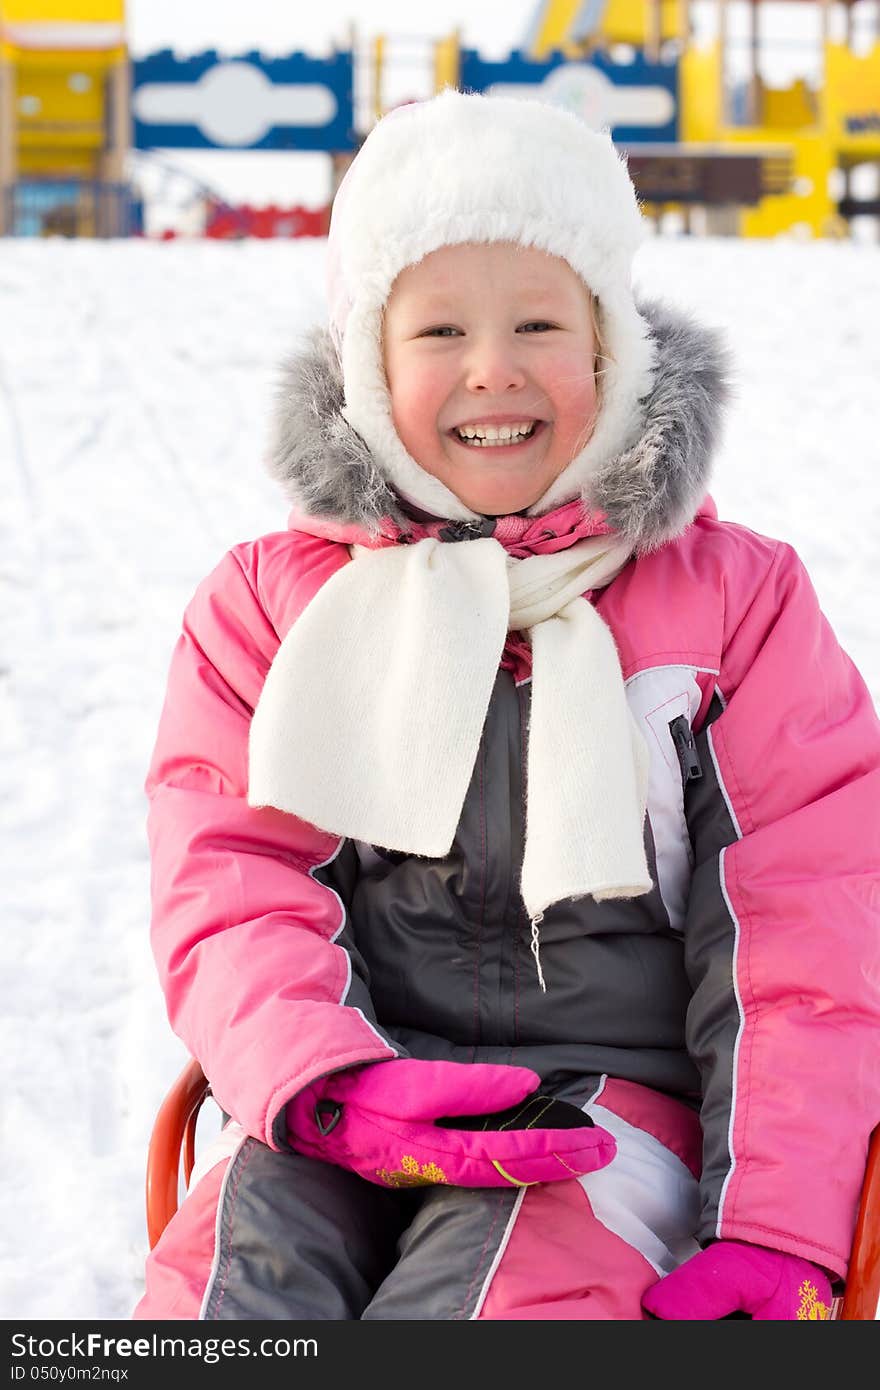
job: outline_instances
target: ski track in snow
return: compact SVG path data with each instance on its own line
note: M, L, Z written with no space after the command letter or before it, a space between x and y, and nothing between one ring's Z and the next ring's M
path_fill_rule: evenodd
M5 1318L127 1318L140 1295L146 1244L142 1196L145 1153L155 1110L186 1055L168 1027L148 945L149 881L143 784L183 608L197 584L232 544L286 525L287 504L261 467L278 364L306 328L323 317L323 241L214 244L16 242L0 241L0 496L0 750L6 783L2 797L6 997L0 1036L8 1071L2 1130L6 1177L0 1260L0 1303ZM735 356L737 383L711 488L721 515L790 542L804 559L828 618L880 704L880 654L876 638L880 457L873 399L880 374L880 256L870 246L651 239L638 255L636 281L643 293L670 298L726 332Z

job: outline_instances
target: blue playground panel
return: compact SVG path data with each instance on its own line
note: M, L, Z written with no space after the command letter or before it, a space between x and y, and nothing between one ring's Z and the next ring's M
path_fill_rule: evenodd
M459 86L464 90L480 92L496 85L532 85L536 88L535 97L539 96L539 87L550 74L564 66L594 68L616 87L660 88L671 96L673 115L669 121L660 125L614 125L610 131L614 141L621 144L652 143L673 143L679 141L679 66L677 62L659 64L648 62L641 51L633 50L634 55L632 63L614 63L604 54L594 54L587 60L573 60L557 50L544 61L535 61L517 49L502 61L485 61L476 50L462 49Z
M163 50L132 62L132 100L135 105L138 90L149 85L195 86L214 69L219 70L233 64L244 64L278 86L316 86L328 89L335 104L335 116L325 124L273 124L258 137L247 141L235 140L226 142L213 138L196 123L151 122L140 119L133 108L133 147L139 149L166 148L195 149L241 149L344 152L355 149L359 143L354 128L353 91L353 54L348 51L337 52L327 59L316 59L297 51L283 57L268 57L254 51L231 57L220 57L214 50L180 59L170 50Z

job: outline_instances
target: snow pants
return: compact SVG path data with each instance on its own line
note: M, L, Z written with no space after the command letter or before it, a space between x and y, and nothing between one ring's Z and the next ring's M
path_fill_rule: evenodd
M389 1191L344 1170L298 1154L276 1153L231 1122L201 1157L186 1197L146 1262L146 1292L133 1312L134 1319L279 1320L464 1320L640 1320L643 1290L700 1248L693 1237L699 1218L700 1125L697 1115L685 1104L632 1083L608 1079L584 1109L615 1136L619 1151L607 1168L581 1178L524 1188L465 1189L442 1185Z

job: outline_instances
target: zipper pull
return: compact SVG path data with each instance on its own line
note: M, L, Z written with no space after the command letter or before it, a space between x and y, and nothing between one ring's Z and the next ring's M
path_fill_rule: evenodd
M685 784L702 778L703 772L692 729L686 716L680 716L669 722L669 730L676 748L683 778Z
M540 961L540 944L539 925L543 920L544 912L540 912L530 919L531 935L531 943L530 948L534 957L539 984L542 992L546 993L546 985Z

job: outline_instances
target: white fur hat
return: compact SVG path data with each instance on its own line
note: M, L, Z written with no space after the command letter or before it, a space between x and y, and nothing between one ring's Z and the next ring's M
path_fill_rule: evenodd
M536 516L584 493L594 472L635 440L643 423L640 403L651 387L654 352L647 324L634 307L630 262L646 231L633 186L609 135L593 131L569 112L541 102L461 93L450 88L432 99L398 108L375 125L349 169L334 200L328 247L328 287L331 335L341 359L345 390L345 418L367 444L400 497L437 516L463 521L476 517L443 483L426 473L407 452L394 427L382 356L382 313L395 279L401 271L444 245L506 241L534 247L566 260L598 299L602 338L610 360L603 363L600 417L586 446L528 512Z

